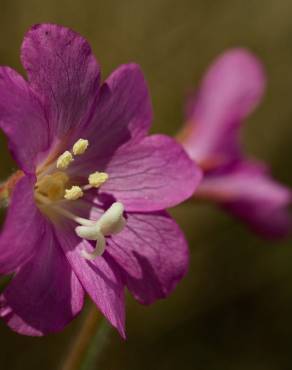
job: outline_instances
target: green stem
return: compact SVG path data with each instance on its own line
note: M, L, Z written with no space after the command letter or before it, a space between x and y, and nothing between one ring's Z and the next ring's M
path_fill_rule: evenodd
M107 323L105 319L103 319L103 320L100 324L99 328L96 333L94 337L93 337L82 365L80 369L81 370L91 370L96 368L98 359L103 352L108 343L109 337L110 332L111 334L111 326Z
M73 342L66 357L61 370L79 370L84 360L87 356L88 349L90 346L92 340L95 336L97 327L101 320L101 315L96 308L92 302L88 314L84 321L81 329L77 336Z

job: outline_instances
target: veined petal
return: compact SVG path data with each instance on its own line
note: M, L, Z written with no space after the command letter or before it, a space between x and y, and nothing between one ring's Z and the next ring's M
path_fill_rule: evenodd
M149 131L152 119L152 108L149 91L147 85L140 67L136 63L131 63L120 66L107 78L102 87L102 96L94 116L93 121L98 129L103 131L101 135L102 140L98 140L100 146L103 141L109 140L105 137L110 136L113 145L117 138L126 132L129 137L138 140L144 137ZM106 149L105 142L103 148Z
M137 142L147 135L152 119L152 108L147 86L141 70L139 66L135 64L129 64L121 66L113 72L101 87L99 96L93 116L87 127L82 133L82 137L89 140L89 149L75 161L75 165L81 165L83 173L86 174L90 171L95 171L97 167L100 169L104 167L118 148L124 144L128 145L128 141ZM75 169L73 164L72 169Z
M253 162L242 162L205 176L195 196L195 197L213 200L249 225L251 229L267 237L278 237L288 235L292 225L291 221L292 219L288 209L292 199L290 190L273 180L265 167L261 164Z
M116 262L118 267L123 273L125 283L137 300L144 304L149 304L159 299L164 298L169 295L187 272L189 257L187 243L182 232L179 228L175 221L170 218L166 212L144 213L127 213L127 223L125 229L120 233L108 240L107 250Z
M88 121L91 115L92 108L98 94L100 75L100 69L92 53L89 45L85 39L70 29L60 26L52 24L40 24L32 27L25 36L22 46L21 54L22 62L28 74L30 84L35 91L42 97L49 123L49 135L51 140L55 137L64 137L71 133L73 129L79 128Z
M239 129L243 118L249 115L258 104L261 99L265 89L265 77L262 66L258 59L245 49L232 49L219 56L211 66L204 78L198 93L194 98L190 99L187 109L187 117L188 123L181 138L185 148L191 157L207 169L232 161L240 157L239 138Z
M48 227L36 254L24 265L20 269L3 293L0 299L1 308L0 315L13 330L21 334L38 336L62 330L66 324L70 322L82 309L84 300L84 292L82 287L58 244L52 230Z
M153 135L144 139L137 144L128 145L118 150L109 162L105 170L109 175L109 180L103 185L102 192L109 193L115 196L118 200L124 204L127 211L154 211L164 209L176 205L191 196L197 187L201 179L201 171L187 155L180 145L170 138L162 135Z
M24 176L19 180L14 189L8 210L8 212L2 232L0 236L0 274L7 274L13 272L17 269L33 255L37 252L42 242L45 229L46 221L36 207L33 192L33 185L34 179Z
M41 153L46 151L49 145L48 134L48 124L45 118L44 110L39 99L31 89L26 81L15 71L7 67L0 67L0 127L8 137L9 141L9 147L13 156L18 163L21 169L29 173L33 173L38 161L41 160Z
M66 232L57 229L57 236L60 243L73 270L76 274L82 285L91 298L95 303L102 313L117 330L118 330L122 337L125 337L125 312L124 291L124 287L118 273L113 267L110 260L106 259L106 253L101 257L99 257L92 261L90 261L82 257L82 250L90 250L92 247L88 241L79 239L70 229Z

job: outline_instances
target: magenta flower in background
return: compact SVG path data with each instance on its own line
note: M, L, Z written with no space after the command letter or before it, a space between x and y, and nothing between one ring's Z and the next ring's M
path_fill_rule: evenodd
M162 135L147 136L152 118L151 104L143 76L137 64L130 64L119 67L104 83L100 85L100 70L88 44L81 36L66 28L49 24L35 25L25 36L20 56L28 75L28 82L9 67L0 68L0 126L8 136L10 149L21 170L18 181L13 191L8 213L0 240L0 274L15 273L13 279L1 296L1 316L13 330L25 335L40 335L61 330L82 308L86 292L110 322L124 336L125 315L124 286L128 288L137 300L144 304L149 304L168 295L187 271L188 253L185 238L177 225L164 210L181 202L192 195L201 178L201 171L187 156L181 146L170 138Z
M183 130L178 137L192 159L200 166L204 173L203 179L194 197L213 201L248 224L251 229L267 237L276 237L286 235L290 228L290 217L288 213L288 207L291 201L291 191L273 180L267 168L263 164L245 157L239 143L239 131L243 121L256 107L260 101L265 89L265 77L262 65L252 54L243 49L234 49L226 52L217 59L211 66L204 77L198 93L187 102L187 122Z

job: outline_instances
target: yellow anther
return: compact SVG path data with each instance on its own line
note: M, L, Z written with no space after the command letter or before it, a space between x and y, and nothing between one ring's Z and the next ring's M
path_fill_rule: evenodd
M74 144L73 149L73 154L75 155L79 155L83 154L86 150L89 144L89 141L84 139L80 139Z
M81 188L78 186L73 186L69 189L66 189L65 192L64 198L68 200L76 200L82 197L83 196L83 192Z
M109 176L107 173L103 172L95 172L91 174L90 174L88 178L88 181L91 186L94 187L98 188L100 186L108 180Z
M65 151L63 154L58 157L57 161L57 165L56 165L58 169L66 169L73 160L74 160L72 155L69 151Z

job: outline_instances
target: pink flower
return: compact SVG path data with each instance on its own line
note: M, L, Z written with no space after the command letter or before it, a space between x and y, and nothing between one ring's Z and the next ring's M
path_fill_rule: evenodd
M242 122L256 107L260 101L265 89L265 77L262 65L254 56L244 49L234 49L226 52L217 59L211 66L204 77L200 88L197 94L189 100L187 107L187 122L179 138L191 158L200 165L204 173L204 177L194 197L213 201L248 224L251 229L267 237L285 236L290 231L291 221L288 210L291 200L291 194L290 190L273 180L267 168L261 163L246 158L243 154L239 141L240 137L239 132Z
M124 287L128 288L139 302L149 304L168 295L187 271L188 253L186 242L180 229L164 210L179 203L192 195L201 177L201 172L174 140L162 135L147 136L152 118L151 104L143 76L136 64L121 65L104 83L100 84L100 70L88 44L81 36L66 28L49 24L35 25L26 35L22 47L21 58L28 75L28 82L9 67L0 68L0 126L8 136L11 152L22 170L21 177L15 186L0 242L0 270L1 274L14 273L13 280L1 296L1 315L11 328L21 334L40 335L60 330L83 308L84 294L88 294L108 320L125 336L125 318Z

